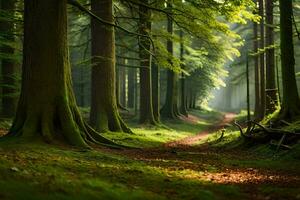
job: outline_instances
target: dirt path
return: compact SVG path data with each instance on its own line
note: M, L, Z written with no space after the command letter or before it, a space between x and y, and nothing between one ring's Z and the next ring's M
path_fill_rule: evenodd
M300 174L288 172L284 170L278 170L248 166L232 164L227 161L244 162L242 161L266 159L253 156L246 151L230 152L211 148L207 145L197 146L192 146L198 141L205 138L211 133L219 130L234 120L236 115L232 113L227 113L221 121L194 136L192 136L176 141L174 141L163 144L161 148L146 148L138 150L125 150L121 151L113 150L107 150L123 156L124 155L134 160L145 162L148 165L166 169L170 172L175 171L183 171L190 170L197 173L202 172L194 178L201 180L205 180L214 184L229 185L238 186L246 197L246 199L265 200L280 200L284 197L271 193L266 194L261 191L261 187L267 185L276 188L300 188ZM294 193L289 196L285 195L284 200L295 199ZM300 199L300 195L296 194L296 199ZM192 122L196 122L194 116ZM209 170L209 168L216 169L214 170Z
M236 114L232 113L226 113L221 121L205 130L200 132L196 135L187 137L180 140L168 142L169 143L164 144L165 147L183 147L190 146L199 141L200 140L207 138L209 135L209 134L217 131L221 129L229 123L233 121L236 116ZM195 117L193 117L193 122L195 121Z

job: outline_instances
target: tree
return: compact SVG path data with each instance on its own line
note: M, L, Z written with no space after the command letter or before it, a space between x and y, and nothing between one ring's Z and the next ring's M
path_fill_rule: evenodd
M265 17L264 16L264 0L258 0L259 4L259 14L261 18L260 23L260 39L259 46L262 51L261 53L260 51L260 102L261 100L260 105L259 119L263 119L265 117L266 105L266 94L265 75L265 55L264 51L265 43L265 30L264 25L265 27L264 21Z
M91 23L92 47L92 91L90 121L92 126L97 130L101 132L111 131L118 132L125 132L130 133L130 130L121 118L118 112L116 97L115 72L115 39L114 28L115 27L101 24L94 18L92 18ZM113 24L113 5L112 0L92 0L91 3L92 12L99 17Z
M260 72L259 59L258 55L255 55L254 58L254 62L255 80L255 107L254 114L255 118L259 118L260 112L260 106L261 108L260 101L260 94L261 96L260 89ZM256 22L254 22L253 25L253 49L254 53L257 53L258 51L258 26ZM255 0L254 1L254 2L257 6L257 1Z
M276 109L277 101L277 91L276 87L275 70L275 58L274 39L273 8L274 7L273 2L273 0L265 0L266 22L267 23L266 30L266 48L267 46L266 53L266 113L268 114L273 113Z
M179 116L178 105L178 99L177 92L178 94L177 85L177 75L173 70L169 69L167 71L167 87L165 104L161 110L161 116L165 118L175 119ZM172 16L168 16L167 25L168 33L172 35L173 33L173 21L171 17ZM169 53L169 54L173 55L173 44L172 40L168 40L167 43L167 49ZM172 5L169 1L166 6L170 9L172 9Z
M155 62L153 62L151 68L152 87L152 95L153 113L155 121L159 123L160 121L160 85L159 87L160 74L159 69L160 69L157 63Z
M281 56L282 78L283 94L282 99L282 103L279 118L284 119L292 120L300 114L300 102L297 87L295 75L295 60L294 55L293 32L293 26L292 15L293 13L292 0L279 0L280 14L280 42Z
M48 142L57 139L62 139L72 145L80 147L87 147L91 143L113 143L100 135L91 128L84 122L78 109L76 103L72 88L67 39L67 0L24 0L24 33L23 56L22 86L16 116L7 137L13 136L32 137L41 137Z
M15 11L16 6L16 2L12 0L1 0L0 2L2 11L4 15L8 15L7 19L2 19L0 23L1 36L5 42L1 48L1 52L3 56L2 61L1 73L2 77L2 116L8 118L13 117L15 114L17 104L17 100L16 96L17 90L16 91L17 83L16 79L17 71L17 67L16 60L13 58L15 53L15 48L11 45L15 40L14 32L15 30L15 24L13 20L13 14Z
M188 116L188 114L186 104L186 91L185 76L183 72L182 71L181 78L181 98L180 111L183 115ZM183 36L183 32L181 29L180 34L180 40L181 38L180 47L180 55L181 61L184 61L184 53ZM184 65L182 67L184 70Z
M134 108L135 94L135 86L136 82L135 84L136 69L128 69L128 94L127 92L128 98L128 107L130 108Z
M152 57L149 53L151 50L151 43L149 38L142 37L144 38L140 38L139 44L139 48L140 66L141 64L140 73L140 123L149 123L154 125L157 123L155 119L153 114L152 91L151 68L152 61ZM151 30L151 11L144 6L142 4L139 8L139 33L142 35L148 35ZM145 3L148 4L148 2Z

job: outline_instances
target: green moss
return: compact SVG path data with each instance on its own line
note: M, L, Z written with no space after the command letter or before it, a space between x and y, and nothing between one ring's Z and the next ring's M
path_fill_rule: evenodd
M211 184L205 180L197 178L204 172L195 170L176 170L170 167L177 164L167 161L152 162L136 161L128 158L97 151L85 152L79 152L69 149L61 149L38 143L32 143L30 146L22 144L11 145L7 144L1 145L0 153L1 157L0 162L0 198L5 199L105 199L167 199L171 197L173 199L222 199L226 197L233 197L230 199L238 199L239 195L239 191L236 187Z
M131 155L124 151L101 149L83 152L64 146L47 145L38 141L25 142L20 140L16 141L6 141L0 143L0 199L18 200L23 199L33 200L38 199L54 200L59 199L67 200L96 199L114 199L118 200L129 199L169 199L180 200L184 199L225 200L229 199L236 200L249 198L249 194L243 190L248 187L243 183L218 183L209 178L206 174L212 175L224 172L224 169L242 169L252 168L264 170L280 170L289 173L298 173L300 166L299 158L300 146L293 149L291 153L280 152L274 158L274 152L267 146L245 147L241 148L239 133L230 127L225 134L224 140L216 142L219 133L212 134L209 138L212 150L202 151L183 151L179 149L167 156L148 153L144 158L143 152ZM175 121L166 122L170 129L134 126L135 135L120 133L111 133L107 135L121 143L147 147L157 147L165 142L196 134L207 127L213 121L207 120L197 123L190 123ZM257 185L255 189L259 189L259 194L267 196L271 193L270 188L263 185ZM284 196L284 186L276 185L279 197ZM294 185L291 189L291 197L298 196ZM223 151L214 151L219 149Z

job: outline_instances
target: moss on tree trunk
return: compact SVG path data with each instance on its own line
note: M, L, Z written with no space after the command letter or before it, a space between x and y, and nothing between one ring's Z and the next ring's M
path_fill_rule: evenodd
M93 65L92 70L92 82L91 91L92 95L91 102L91 107L90 120L91 124L97 131L104 132L108 131L119 132L123 132L132 133L120 116L117 107L115 77L116 76L115 69L115 39L114 28L112 27L102 25L94 19L92 19L91 24L92 46ZM113 22L113 7L112 0L92 0L91 3L92 11L98 16L106 21Z
M77 107L74 95L72 90L71 75L68 50L67 37L67 0L24 0L25 9L23 62L22 81L21 93L18 105L16 116L8 136L36 137L40 136L49 142L56 139L67 141L69 144L80 147L88 147L90 143L103 143L114 144L100 135L87 125L83 120Z
M167 72L167 88L165 104L161 110L161 116L164 118L176 119L179 115L178 104L178 92L177 88L178 86L177 81L178 83L178 78L177 74L173 71L169 69ZM173 34L173 21L170 16L168 18L167 27L169 34ZM167 42L167 49L170 54L173 54L173 43L170 39ZM171 9L172 7L170 3L168 3L168 8Z
M141 64L140 73L140 123L148 123L153 125L157 124L153 114L152 91L152 81L151 72L152 56L148 53L151 49L151 44L148 38L142 37L139 42L139 48L140 66ZM139 33L143 35L148 35L151 28L151 11L144 6L139 6ZM144 0L140 2L145 3Z

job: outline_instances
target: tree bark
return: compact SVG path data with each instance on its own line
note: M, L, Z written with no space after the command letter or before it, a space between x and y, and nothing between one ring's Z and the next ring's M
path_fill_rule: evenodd
M188 114L186 106L186 91L185 76L183 72L181 75L181 101L180 110L181 114L185 115L183 116L188 116ZM181 29L180 34L181 41L180 46L180 56L182 62L184 59L184 54L183 37L183 32ZM184 66L181 67L184 69Z
M255 79L255 106L254 115L257 120L259 118L260 108L261 107L260 102L261 104L260 97L260 73L259 58L257 54L255 57L254 55L254 61ZM253 33L254 35L253 40L254 38L253 46L253 50L256 54L258 51L258 25L255 21L253 24ZM258 1L254 0L254 3L257 4L257 2Z
M259 119L263 119L265 117L266 103L266 95L265 76L265 53L263 52L261 52L260 57L260 102L261 100L260 106ZM261 16L260 27L260 49L262 49L263 50L265 46L265 36L264 25L265 27L264 20L264 0L259 0L259 15Z
M127 92L128 100L128 108L134 108L135 92L135 77L136 69L128 69L128 94Z
M91 92L92 96L91 101L90 124L98 131L103 132L111 131L116 132L125 132L130 133L130 130L121 118L118 111L116 98L115 71L115 37L114 28L109 26L104 26L94 19L92 19L91 22L92 50L92 81ZM113 23L113 5L112 0L92 0L91 5L92 11L101 18L109 22Z
M281 109L279 118L290 120L295 119L300 113L300 103L295 75L295 60L294 55L293 32L293 28L292 15L293 9L292 4L292 0L279 0L280 10L280 40L282 73L282 78L283 92Z
M8 136L36 137L40 136L49 142L55 139L62 139L75 146L82 147L88 147L88 143L113 143L101 136L91 128L84 122L78 109L76 103L72 88L71 77L71 70L69 62L67 35L67 0L25 0L24 3L24 33L22 84L21 93L18 105L16 116Z
M269 114L274 112L278 103L277 90L276 86L275 73L275 49L270 46L274 46L274 42L273 13L273 0L265 0L266 21L267 25L266 30L266 46L270 48L266 49L266 114Z
M17 84L17 65L15 60L9 58L5 58L1 60L2 64L1 66L2 86L2 117L7 118L14 117L16 111L17 101L17 88L16 90ZM15 24L11 21L2 18L0 25L0 31L3 38L6 42L15 42L14 32L14 28ZM1 5L1 9L12 14L15 10L15 1L11 0L0 0ZM1 53L8 56L13 56L15 53L15 49L8 45L3 44L1 48Z
M155 118L156 122L160 122L160 91L159 82L160 78L159 67L154 61L151 68L152 78L152 94L153 110L154 120Z
M158 124L155 119L153 114L152 83L151 71L152 57L149 53L151 49L151 44L148 38L142 37L144 38L140 38L139 44L139 48L140 64L142 68L140 68L140 123L144 124L147 123L154 125ZM149 9L144 6L139 6L139 33L143 35L149 35L149 31L151 30L151 13ZM147 0L145 4L149 4ZM141 0L142 3L145 3L144 1Z
M121 66L119 70L120 74L120 81L119 79L120 85L120 106L121 104L123 108L126 109L126 80L126 71L127 71L125 67L123 66ZM126 65L126 60L122 58L119 60L121 60L121 64Z
M161 110L161 116L165 118L174 119L178 118L179 114L178 107L178 96L177 84L178 78L174 71L168 69L167 74L167 87L165 104ZM168 18L168 22L167 27L169 34L173 34L173 21L169 16ZM173 43L170 39L167 42L167 49L170 54L173 54ZM172 9L172 5L169 3L167 4L169 9Z

